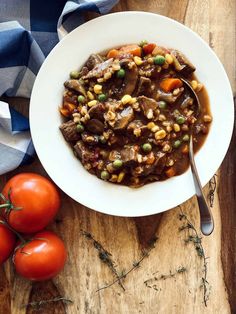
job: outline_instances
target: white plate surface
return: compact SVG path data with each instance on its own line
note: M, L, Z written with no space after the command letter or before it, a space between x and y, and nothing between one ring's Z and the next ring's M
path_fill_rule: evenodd
M66 142L59 130L61 119L58 109L62 99L63 85L71 70L81 67L90 54L124 44L137 43L144 39L164 46L178 49L185 54L196 67L196 74L199 80L206 86L209 96L213 120L210 132L204 145L196 156L196 162L202 185L206 184L218 169L228 149L232 133L234 120L233 99L229 81L222 65L216 55L202 39L190 29L171 19L159 15L142 12L121 12L100 17L90 21L77 28L68 35L54 48L45 61L40 70L35 82L30 103L30 124L33 141L38 155L41 162L51 178L65 193L78 202L92 209L108 214L122 216L143 216L158 213L174 207L192 197L195 193L190 170L180 176L169 179L163 182L152 183L138 189L133 189L101 181L95 176L88 173L74 156L72 150Z

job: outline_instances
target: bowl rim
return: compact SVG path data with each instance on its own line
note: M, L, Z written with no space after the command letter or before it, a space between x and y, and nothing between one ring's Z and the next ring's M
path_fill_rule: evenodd
M118 12L112 13L98 17L83 24L78 27L71 32L62 39L52 50L46 59L41 67L36 79L32 92L30 103L30 126L32 130L34 130L33 123L33 116L34 112L33 107L33 103L39 78L45 67L47 67L48 60L50 60L56 51L63 45L66 40L68 40L68 36L71 37L78 32L78 29L82 29L86 28L88 24L96 24L98 20L100 21L108 19L111 19L115 16L129 16L138 15L143 17L154 16L164 20L167 20L174 25L179 25L192 35L196 37L208 50L212 55L217 63L224 77L223 79L229 91L230 88L232 98L231 106L233 103L233 96L232 91L228 77L222 64L216 54L202 38L195 32L183 24L179 22L168 17L153 13L141 11L124 11L122 12ZM135 215L129 211L129 215L124 214L116 210L115 212L111 212L107 206L103 209L92 204L89 200L85 201L77 198L59 184L58 183L54 175L48 167L43 165L46 163L41 155L40 150L37 144L37 137L34 131L32 131L32 138L35 145L36 142L35 148L41 163L44 168L53 181L68 195L73 199L74 199L81 204L86 206L89 208L105 214L124 217L132 217L145 216L160 213L173 208L173 206L164 209L160 211L154 210L150 210L145 212L139 213L136 212ZM229 146L232 136L234 124L234 111L232 106L232 117L230 126L228 129L227 145L225 145L224 150L222 154L221 161L217 163L219 164L217 170L220 166L228 150ZM193 193L182 199L181 203L185 202L195 194ZM204 186L209 180L201 182ZM180 204L176 204L174 207L178 206ZM100 180L96 178L99 182L100 184Z

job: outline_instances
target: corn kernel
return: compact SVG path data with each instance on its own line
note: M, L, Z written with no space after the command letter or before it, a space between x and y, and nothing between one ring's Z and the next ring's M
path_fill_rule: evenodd
M203 84L199 83L198 83L196 91L199 92L202 90L203 86Z
M166 54L165 57L166 61L168 64L172 64L173 62L173 58L170 54Z
M104 79L106 80L110 79L112 75L111 72L106 72L104 75Z
M162 66L163 69L168 69L169 67L169 65L166 61Z
M123 172L121 172L118 176L117 182L119 183L122 182L123 178L124 180L125 173Z
M102 91L102 85L98 84L94 85L94 91L96 94L100 94Z
M132 97L129 103L132 104L133 104L137 102L137 98L136 97Z
M172 128L169 124L166 128L166 129L169 134L172 130Z
M132 98L130 95L124 95L121 100L122 104L125 104L123 105L130 103L130 102Z
M149 64L153 64L154 63L153 58L149 57L147 60L147 61Z
M87 95L90 100L94 100L94 95L89 91L88 90Z
M137 65L141 65L143 62L141 58L137 56L135 56L134 59L135 64Z
M165 121L166 119L165 115L161 114L160 113L158 120L161 121Z
M118 176L114 174L113 174L110 179L109 181L113 182L117 182Z
M156 125L150 130L155 133L156 132L160 129L159 126Z
M141 129L137 128L135 130L134 128L133 134L137 137L141 136Z
M166 135L167 135L165 130L159 130L161 131L157 131L155 134L155 138L156 140L160 140L166 137Z
M88 106L91 107L97 104L97 100L90 100L92 101L88 102Z
M153 122L149 122L147 125L148 130L149 129L153 129L151 128L155 127L155 123Z
M104 82L104 79L103 78L99 78L98 77L97 82L100 83Z
M180 130L180 126L177 124L175 124L173 125L174 129L175 132L179 132Z
M74 113L73 116L73 121L76 123L80 122L81 115L78 113Z
M112 66L113 70L116 71L120 70L120 68L121 68L119 63L113 63Z
M212 121L212 117L209 115L204 115L203 117L203 121L207 123L210 123Z
M198 86L198 82L196 80L192 80L191 83L192 88L195 90L196 90Z
M152 119L153 117L153 110L151 109L149 109L146 116L147 116L147 119Z
M166 152L170 151L171 148L169 144L165 144L162 150L164 151L162 152Z

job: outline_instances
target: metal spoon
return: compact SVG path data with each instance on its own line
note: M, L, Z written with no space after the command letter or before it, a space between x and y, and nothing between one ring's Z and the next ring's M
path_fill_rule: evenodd
M193 143L193 137L191 133L190 137L189 148L189 154L191 169L193 177L194 184L196 192L196 195L198 203L200 215L200 223L201 231L204 235L208 236L209 235L213 232L214 228L214 222L212 214L210 209L207 203L204 195L196 166L194 158ZM200 102L197 95L193 89L189 82L184 79L180 78L183 82L190 90L194 96L197 104L197 115L199 115L201 111L201 107Z

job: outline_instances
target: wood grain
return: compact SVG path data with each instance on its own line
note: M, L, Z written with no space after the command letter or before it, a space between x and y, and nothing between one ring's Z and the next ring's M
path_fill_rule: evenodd
M39 313L82 313L123 313L127 314L174 313L235 313L236 283L232 277L236 278L235 269L236 255L235 220L235 166L235 149L233 144L221 168L221 174L218 178L220 203L216 193L213 208L216 225L214 233L209 237L202 240L205 253L209 258L207 278L211 287L207 309L203 302L203 289L201 288L203 272L203 259L199 257L192 242L184 243L188 236L188 230L180 232L179 228L184 224L179 219L180 209L176 208L163 214L133 219L108 216L93 211L73 201L61 191L62 206L57 218L50 228L62 237L68 249L68 261L64 270L57 278L46 283L32 284L17 276L9 262L0 271L0 313L13 314L38 313L37 309L30 307L22 307L22 304L60 296L73 300L73 305L67 305L61 302L51 303L41 308ZM235 57L235 42L231 39L235 38L235 1L203 0L190 1L184 0L162 0L156 1L127 0L120 1L113 11L130 10L141 10L157 13L171 17L185 24L200 34L214 49L224 64L234 90L236 92L235 73L236 66ZM92 234L95 239L110 253L118 274L133 268L133 263L139 261L145 249L154 237L158 238L155 246L137 268L130 272L123 282L125 291L116 283L109 288L96 292L96 290L115 280L114 272L102 261L98 251L91 240L82 235L81 229ZM193 198L180 207L199 231L196 200ZM47 175L37 159L31 165L22 167L7 175L1 177L0 188L4 185L5 181L16 173L24 171L32 171ZM11 100L12 105L28 115L27 102L22 100ZM187 271L168 277L170 270L173 274L181 267L185 267ZM144 282L153 277L166 279L154 280L148 288ZM97 14L88 14L87 18L94 18ZM209 190L208 185L204 190L207 196Z

